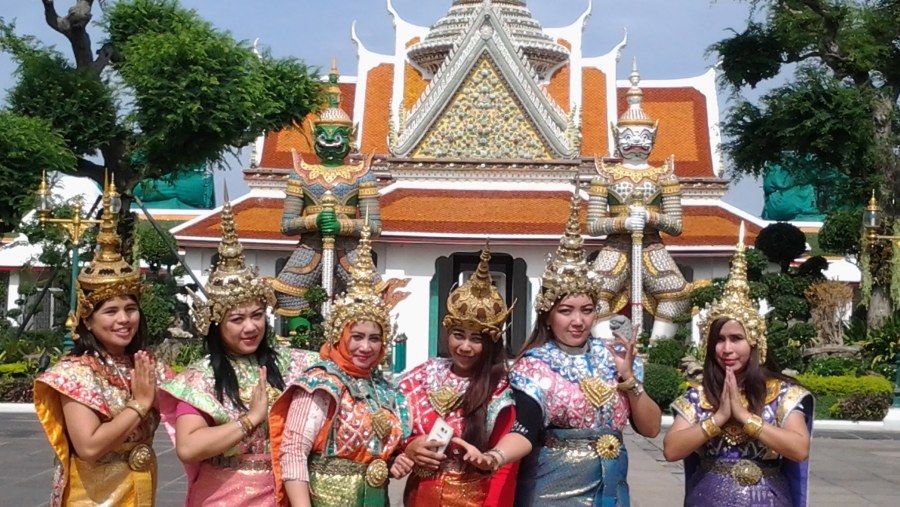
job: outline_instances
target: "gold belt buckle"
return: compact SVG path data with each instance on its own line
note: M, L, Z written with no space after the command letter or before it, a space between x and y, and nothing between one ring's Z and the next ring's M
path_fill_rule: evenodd
M142 443L134 447L129 453L127 462L130 469L137 472L147 471L149 469L155 458L154 452L150 446Z
M595 442L595 450L598 456L602 459L615 459L619 457L621 448L621 442L614 434L606 434L597 438Z
M387 463L383 460L379 458L371 462L368 466L365 473L365 477L368 485L374 488L379 488L385 484L389 474Z
M742 486L751 486L757 484L761 479L763 474L761 468L751 460L741 459L736 462L732 467L731 472L732 477Z

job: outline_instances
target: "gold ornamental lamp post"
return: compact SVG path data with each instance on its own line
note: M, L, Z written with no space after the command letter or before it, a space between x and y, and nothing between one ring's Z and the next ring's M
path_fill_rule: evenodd
M82 238L87 229L94 225L102 222L102 220L88 219L82 217L82 207L80 202L76 201L72 209L72 218L50 218L51 209L50 194L46 181L46 176L44 173L37 193L39 222L42 228L48 223L60 224L67 233L72 252L72 269L70 295L70 309L65 325L67 329L63 346L65 351L69 351L74 345L72 337L77 324L75 313L77 301L76 286L78 273L79 255L79 249ZM121 197L116 191L114 183L104 184L103 201L103 212L104 218L110 218L121 210Z
M894 235L884 235L878 234L883 217L883 212L876 199L874 189L872 195L863 213L863 225L866 231L866 248L871 249L876 241L880 239L890 240L896 244L900 244L900 236ZM895 357L895 362L896 370L892 409L900 409L900 351Z

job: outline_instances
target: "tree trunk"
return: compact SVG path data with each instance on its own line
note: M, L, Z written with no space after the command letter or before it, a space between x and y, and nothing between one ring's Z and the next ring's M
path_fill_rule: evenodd
M870 330L876 330L882 327L885 321L889 318L892 313L891 302L886 287L876 286L872 288L870 301L867 314L867 328Z

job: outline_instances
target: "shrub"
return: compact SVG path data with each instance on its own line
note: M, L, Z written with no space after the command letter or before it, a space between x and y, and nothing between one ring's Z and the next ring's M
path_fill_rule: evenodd
M828 376L851 376L858 377L862 369L862 362L856 359L841 357L816 358L809 363L805 371L807 375Z
M786 222L778 222L769 225L762 229L756 239L755 247L767 256L769 261L779 264L783 273L787 273L791 262L806 251L806 238L803 232L795 226Z
M880 393L859 393L851 395L846 398L839 401L835 406L831 407L831 415L836 418L857 421L882 421L886 416L892 401L892 395L879 392Z
M681 343L674 339L663 339L657 341L649 350L648 362L653 364L664 365L676 368L681 367L681 360L684 356L686 352L686 347Z
M683 380L682 376L673 367L665 365L650 363L646 363L645 368L644 382L646 392L662 409L667 410L669 406L677 397L680 393L680 385Z
M815 395L815 411L814 420L833 419L832 410L837 408L838 398L830 395Z
M873 375L860 377L848 376L830 376L826 377L806 374L797 376L797 380L816 395L827 395L842 399L854 394L875 393L880 393L892 396L892 383L883 377Z

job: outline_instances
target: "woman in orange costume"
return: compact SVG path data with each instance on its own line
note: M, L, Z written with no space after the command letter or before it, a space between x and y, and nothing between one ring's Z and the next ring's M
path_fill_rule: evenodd
M465 463L461 457L466 453L458 444L450 444L443 453L436 453L439 443L426 440L436 421L442 419L454 429L454 435L483 451L496 445L502 436L508 433L515 418L514 400L507 379L506 355L501 334L510 310L493 285L489 271L490 253L483 249L476 271L468 281L450 294L443 326L447 329L450 358L434 358L408 372L398 386L406 398L413 427L404 452L416 465L406 485L405 504L410 507L439 505L451 507L512 506L515 490L515 480L518 464L504 466L490 476Z
M156 405L157 381L168 375L143 348L146 344L146 325L138 303L141 287L140 272L122 259L110 205L113 189L105 191L101 230L97 240L99 248L91 265L78 275L76 325L72 335L75 342L73 350L37 379L34 386L34 398L37 415L57 456L50 506L123 505L149 507L155 504L156 474L156 457L151 446L160 418Z

